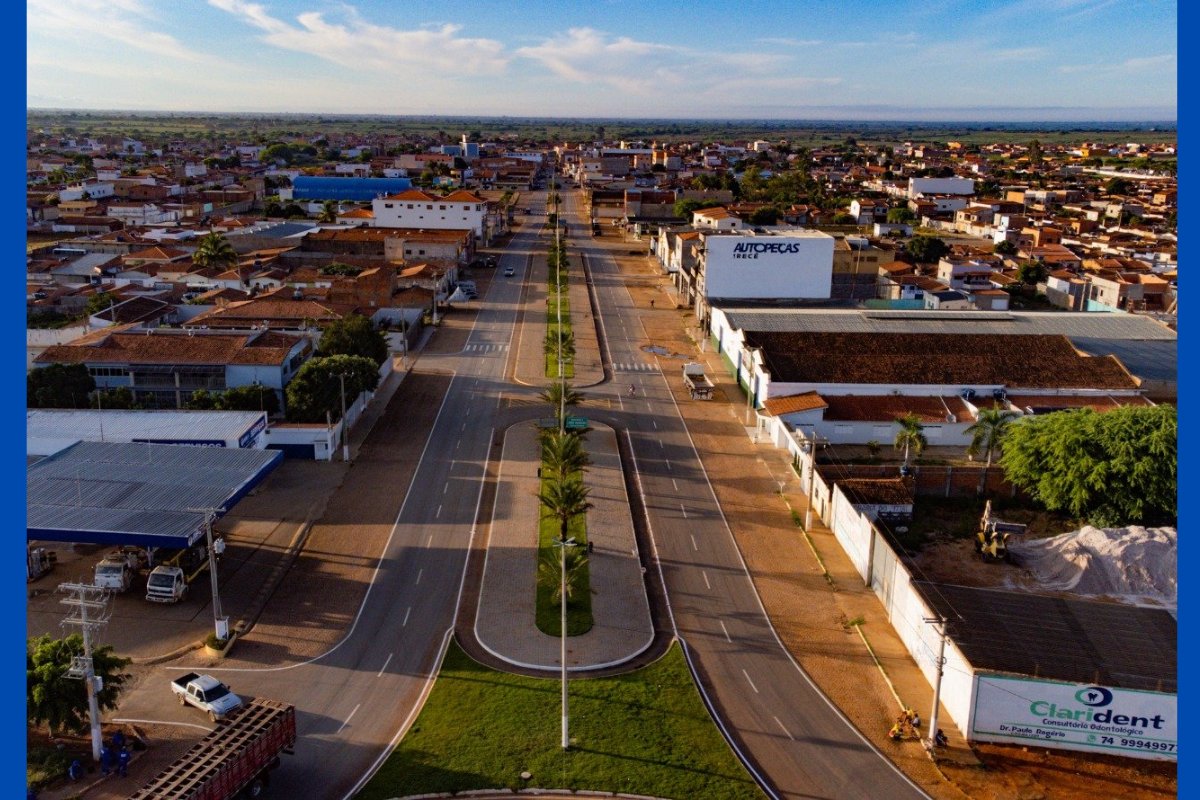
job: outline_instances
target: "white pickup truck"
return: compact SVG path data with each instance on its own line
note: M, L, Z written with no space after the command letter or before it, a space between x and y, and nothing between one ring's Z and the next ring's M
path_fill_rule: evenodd
M212 721L224 719L227 714L243 705L242 699L231 691L228 686L209 675L202 675L195 673L188 673L172 681L171 690L179 696L181 705L191 704L207 712Z

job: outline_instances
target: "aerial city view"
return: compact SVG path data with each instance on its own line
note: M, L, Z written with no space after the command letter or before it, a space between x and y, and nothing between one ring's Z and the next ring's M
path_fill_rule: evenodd
M26 796L40 800L389 800L414 797L634 797L673 800L1154 800L1178 797L1177 540L1177 9L1160 0L1009 0L984 4L832 2L511 4L498 2L30 0L27 4L26 215Z

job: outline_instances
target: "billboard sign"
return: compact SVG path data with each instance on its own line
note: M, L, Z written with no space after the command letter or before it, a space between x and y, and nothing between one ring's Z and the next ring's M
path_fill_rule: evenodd
M1173 694L1111 688L1097 685L1066 683L980 673L977 679L970 738L981 741L1024 743L1035 741L1043 746L1100 752L1148 759L1177 760L1177 697Z
M785 235L772 236L714 235L706 237L704 279L707 296L711 298L757 298L774 300L828 298L831 293L834 238L811 230Z

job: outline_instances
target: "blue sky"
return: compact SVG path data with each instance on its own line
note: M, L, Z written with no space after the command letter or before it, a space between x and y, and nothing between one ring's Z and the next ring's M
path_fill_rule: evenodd
M761 0L676 2L597 0L582 3L359 0L343 3L314 0L28 0L27 106L166 110L617 117L1070 120L1174 120L1176 111L1177 67L1176 3L1163 0L1015 0L1011 2L818 2Z

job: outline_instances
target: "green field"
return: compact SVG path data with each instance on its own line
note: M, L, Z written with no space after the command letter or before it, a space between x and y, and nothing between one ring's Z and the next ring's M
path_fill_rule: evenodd
M476 664L452 642L434 688L415 724L358 797L362 800L381 800L419 793L456 792L474 789L535 787L623 792L678 799L760 800L765 796L731 751L707 713L677 644L659 662L630 674L612 678L573 680L570 685L571 749L565 753L560 748L560 685L555 679L537 679L501 673ZM524 770L533 775L527 782L519 777Z

